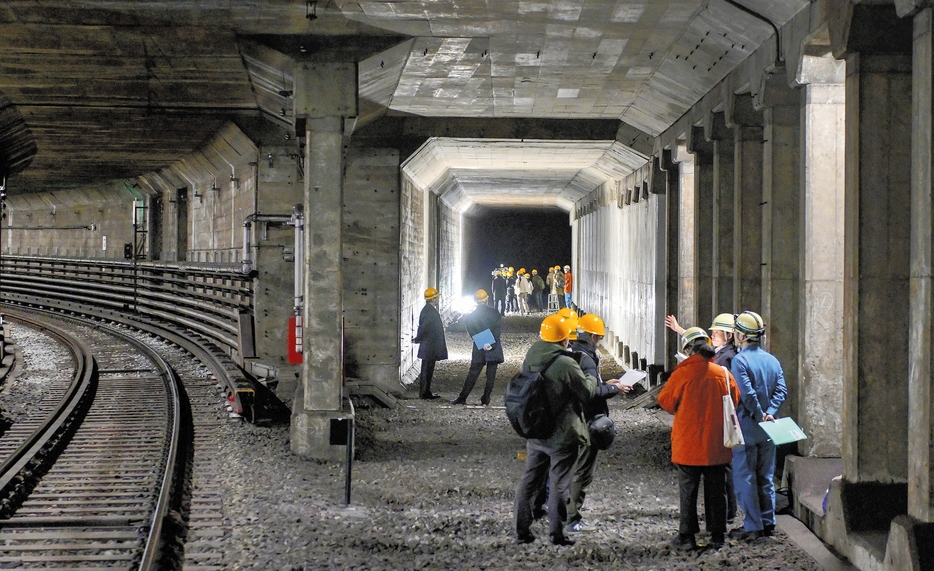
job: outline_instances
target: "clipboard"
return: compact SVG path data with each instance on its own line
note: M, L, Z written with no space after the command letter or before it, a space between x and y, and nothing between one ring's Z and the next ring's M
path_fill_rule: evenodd
M806 435L800 427L789 416L772 421L760 422L759 425L766 433L775 445L780 445L807 439Z
M473 339L477 348L482 350L485 344L491 345L495 343L494 337L489 328L484 330L477 334L472 336Z

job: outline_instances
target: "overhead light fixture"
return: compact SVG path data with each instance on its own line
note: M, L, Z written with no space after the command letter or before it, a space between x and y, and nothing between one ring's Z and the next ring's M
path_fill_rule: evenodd
M306 19L313 20L317 19L316 10L317 0L306 0Z

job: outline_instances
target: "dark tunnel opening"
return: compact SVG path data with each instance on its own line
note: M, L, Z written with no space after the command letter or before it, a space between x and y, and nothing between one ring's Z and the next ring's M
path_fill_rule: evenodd
M568 213L558 208L527 208L517 209L485 208L470 218L465 230L464 243L465 276L462 290L466 296L481 288L490 292L492 270L502 265L516 269L525 268L529 273L535 268L544 279L550 266L571 264L572 236Z

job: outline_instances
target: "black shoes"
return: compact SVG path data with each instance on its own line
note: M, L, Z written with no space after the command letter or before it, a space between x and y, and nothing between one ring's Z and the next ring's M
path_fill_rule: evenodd
M551 536L551 543L558 546L573 546L576 542L566 536L562 535L563 536Z
M538 520L543 518L547 515L547 511L544 508L539 507L532 509L532 515L534 520Z
M430 400L432 400L440 398L440 395L436 393L429 393L420 396L421 399Z
M677 537L673 538L669 543L672 548L682 550L691 550L697 548L695 538L693 534L683 534L679 533Z
M466 405L466 400L459 397L451 401L450 400L450 404L455 405Z
M713 533L708 543L708 547L714 549L718 549L724 546L725 538L723 533Z
M529 544L535 541L536 537L530 533L520 534L517 537L517 544Z
M762 536L766 537L770 537L774 534L775 526L773 525L764 525L764 528L762 532Z

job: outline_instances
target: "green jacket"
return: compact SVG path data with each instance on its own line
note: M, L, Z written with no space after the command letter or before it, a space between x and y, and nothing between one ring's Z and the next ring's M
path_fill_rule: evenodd
M558 449L580 444L589 444L589 433L582 414L582 406L593 397L598 382L594 377L584 374L575 358L559 343L554 343L538 340L528 350L522 369L527 372L539 372L544 364L556 355L560 355L542 375L549 381L548 397L553 409L556 413L556 430L550 438L538 441L541 445Z

